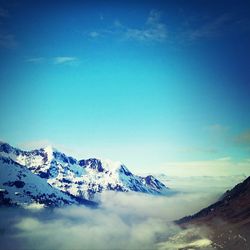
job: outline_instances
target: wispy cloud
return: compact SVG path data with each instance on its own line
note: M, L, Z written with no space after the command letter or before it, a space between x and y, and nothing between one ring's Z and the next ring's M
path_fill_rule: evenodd
M229 129L229 127L219 124L211 124L213 125L206 126L204 129L209 132L216 134L221 134L227 132Z
M14 35L13 34L9 34L8 32L8 34L0 33L0 46L4 48L13 49L11 48L16 48L18 43L17 42Z
M74 57L64 56L60 56L58 57L54 57L53 60L54 64L66 64L71 65L77 62L78 60L78 58Z
M99 37L100 35L100 33L95 31L93 31L89 33L89 36L93 38Z
M8 49L12 49L17 47L18 44L15 35L11 32L9 31L4 28L4 24L6 23L8 17L9 19L10 15L10 14L8 10L4 8L0 7L0 43L0 47Z
M191 28L186 30L183 34L186 38L187 40L192 41L204 38L210 38L218 36L220 36L227 26L230 25L231 21L232 21L231 16L227 13L225 13L220 16L216 17L205 22L199 26L195 28Z
M243 32L249 32L249 23L250 23L248 18L240 18L233 13L227 12L229 13L223 13L219 15L211 17L194 16L190 18L181 24L178 31L172 32L173 37L176 42L188 44L196 42L202 40L208 40L224 36L230 34L235 34Z
M19 142L16 146L19 148L26 150L32 150L42 148L49 146L51 146L56 149L67 154L68 155L79 158L79 160L82 156L82 151L78 149L80 148L74 149L73 149L64 144L53 141L49 139L40 139L36 140L24 141ZM0 137L0 141L7 141L5 140L1 140L1 138Z
M92 31L87 33L89 37L94 38L110 36L116 37L116 38L124 40L145 41L149 41L160 42L166 40L167 36L167 32L166 25L162 22L161 21L161 12L160 12L156 10L151 10L147 18L142 26L143 27L131 27L126 25L122 23L117 19L114 21L112 28L103 29L97 30Z
M29 58L25 60L26 62L31 63L40 63L44 62L45 58L43 57L35 57L33 58Z
M57 64L63 64L75 61L78 59L75 57L68 57L62 56L64 57L54 57L54 63Z
M189 45L197 41L219 37L239 32L249 31L249 19L241 19L233 13L222 13L216 16L193 16L187 15L180 23L176 23L176 26L167 26L165 22L162 19L162 13L157 10L151 10L141 26L130 26L116 19L111 26L101 29L95 29L84 34L93 39L97 39L105 37L110 37L123 40L128 40L146 42L163 42L167 41L171 43Z
M101 14L100 13L99 18L102 22L104 20L104 16Z
M70 56L59 56L57 57L50 58L42 57L32 57L25 60L25 62L34 64L45 63L51 63L57 65L68 65L72 66L74 65L78 65L80 61L79 58Z
M9 11L5 9L0 7L0 18L6 18L10 16L9 13Z
M145 24L145 28L126 28L124 35L127 39L133 40L144 41L164 41L167 37L167 31L166 26L165 24L161 22L160 17L161 19L161 14L160 12L155 10L151 10Z
M241 145L250 146L250 129L247 130L234 137L234 141L238 144Z

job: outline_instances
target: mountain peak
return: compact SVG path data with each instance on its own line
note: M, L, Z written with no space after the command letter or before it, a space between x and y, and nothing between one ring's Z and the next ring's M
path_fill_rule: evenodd
M91 200L95 200L96 194L108 190L124 192L134 191L143 193L164 195L169 192L168 188L162 183L152 176L143 177L135 175L123 164L118 161L114 162L110 160L102 160L94 158L79 160L60 152L50 145L37 150L25 151L11 147L9 144L2 144L0 147L0 156L10 159L15 163L20 165L29 170L34 174L45 180L51 186L63 192L74 196L75 197Z
M5 142L0 141L0 152L9 153L11 153L13 149L13 147L7 143Z
M59 152L59 150L57 150L54 146L50 145L46 145L46 146L41 148L41 150L42 150L50 154L52 154L54 152Z
M54 152L57 152L57 150L50 145L48 145L45 147L40 149L43 150L47 155L47 159L50 163L53 158Z
M104 168L110 171L116 171L120 169L122 165L122 163L118 161L113 161L109 159L104 159L106 160L101 160L102 164L103 164Z
M54 151L58 151L51 145L47 145L41 149L45 150L43 151L49 152Z

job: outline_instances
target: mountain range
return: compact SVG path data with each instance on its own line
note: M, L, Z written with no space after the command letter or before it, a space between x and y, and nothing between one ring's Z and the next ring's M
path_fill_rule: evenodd
M151 175L144 177L135 175L124 165L119 162L113 162L109 160L102 160L94 158L78 160L59 151L50 146L34 150L28 151L23 150L13 147L7 143L1 142L0 145L0 203L11 204L29 204L33 202L44 204L48 206L61 206L65 204L77 204L94 205L99 199L101 193L108 190L113 191L126 192L130 191L156 195L166 195L172 191L157 179Z

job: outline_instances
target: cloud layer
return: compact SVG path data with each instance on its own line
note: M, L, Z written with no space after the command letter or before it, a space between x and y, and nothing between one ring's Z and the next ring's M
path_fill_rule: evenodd
M211 160L192 161L180 162L168 162L164 164L160 167L162 171L168 173L168 175L175 176L221 176L242 175L246 175L246 176L250 175L250 159L246 158L246 159L236 161L229 156L224 156L224 157Z
M135 193L118 193L108 192L103 194L102 198L102 202L99 208L95 209L73 206L53 210L45 209L37 210L10 208L8 209L1 208L0 217L1 245L6 249L14 249L17 245L19 249L60 249L64 250L71 249L148 249L178 249L179 245L184 246L190 244L210 244L206 236L207 230L196 228L192 228L184 232L177 226L172 223L172 221L185 215L193 213L210 203L215 199L214 194L206 195L207 199L204 199L204 193L197 193L179 194L169 197L164 197L144 195Z
M211 240L209 239L210 231L207 227L193 227L183 230L173 223L173 221L187 215L194 213L216 201L227 188L239 182L239 177L232 176L231 178L213 177L206 181L206 177L170 179L166 180L167 184L171 184L172 188L178 192L174 195L165 197L148 195L136 193L125 193L105 192L101 197L101 205L96 209L92 209L82 206L71 206L63 208L52 209L36 209L40 206L30 206L25 209L11 208L6 208L0 207L0 237L1 245L5 250L16 249L17 245L20 250L35 249L43 250L48 249L59 249L63 250L74 249L89 249L99 250L108 249L113 250L138 249L163 250L186 249L200 247L199 249L210 249Z

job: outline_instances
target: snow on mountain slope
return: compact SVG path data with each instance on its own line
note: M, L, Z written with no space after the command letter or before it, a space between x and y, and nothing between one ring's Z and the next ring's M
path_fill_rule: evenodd
M27 151L23 151L15 148L6 143L0 143L0 157L6 157L23 166L25 166L33 173L44 179L53 187L75 197L82 198L89 200L98 200L98 194L106 190L110 190L126 192L131 191L153 194L159 194L164 195L170 192L166 186L151 175L144 177L133 175L124 165L119 162L106 161L93 158L79 161L62 153L51 147L42 148L38 150Z
M68 195L55 188L51 187L45 180L34 174L25 167L15 162L9 158L1 157L0 160L0 197L1 203L16 205L21 204L39 203L44 204L50 206L61 206L67 204L77 204L77 201Z

